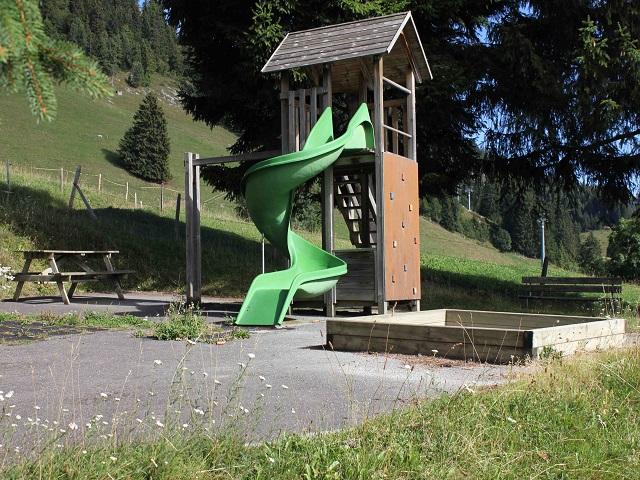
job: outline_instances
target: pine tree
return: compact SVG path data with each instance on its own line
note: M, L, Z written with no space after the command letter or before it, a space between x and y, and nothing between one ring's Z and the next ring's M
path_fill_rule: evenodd
M602 253L602 247L599 241L594 236L591 232L588 237L582 243L579 248L578 259L578 263L582 271L587 274L596 275L602 274L604 270L604 263Z
M170 146L167 131L167 121L155 95L150 92L144 99L134 116L133 124L121 140L118 153L126 168L133 174L150 181L162 183L170 179L170 174L168 166L168 158L170 151Z
M74 44L52 39L46 34L37 0L20 0L16 1L0 0L0 91L24 91L32 112L40 120L52 120L55 116L56 110L55 83L64 83L94 97L103 97L112 94L107 78L99 70L97 64L83 56Z

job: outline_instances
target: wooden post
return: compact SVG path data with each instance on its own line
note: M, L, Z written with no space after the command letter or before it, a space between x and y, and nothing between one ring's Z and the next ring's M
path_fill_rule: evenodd
M129 188L129 182L126 182L125 197L125 202L128 202Z
M193 218L193 173L192 156L191 152L186 152L184 157L185 171L185 233L186 255L186 269L185 273L186 287L186 302L190 304L193 300L194 292L193 279L194 275L193 270L193 244L192 240Z
M64 190L64 168L61 167L60 170L60 190L62 194Z
M79 181L81 173L81 166L77 166L75 173L73 182L70 195L69 203L68 206L70 210L71 208L72 210L75 197L76 187L79 183Z
M332 166L324 170L323 174L322 189L322 248L328 252L333 253L334 247L334 221L333 217L334 201L334 174ZM322 100L322 111L332 105L332 83L331 68L328 64L323 71L322 80L325 93ZM325 316L334 317L336 313L336 290L333 288L324 295L325 311Z
M10 161L7 159L5 163L6 167L6 176L7 190L10 191L11 191L10 172Z
M411 69L407 72L406 85L411 92L407 97L407 124L405 127L405 131L411 135L411 137L408 142L409 148L405 154L407 157L417 161L417 142L416 113L415 90L415 76L413 70Z
M137 192L134 192L134 209L137 209L138 207L137 196Z
M318 118L317 91L317 87L313 87L311 90L310 107L310 130L312 129L316 122Z
M164 186L162 183L160 186L160 211L163 212L164 196Z
M98 192L101 192L102 182L102 175L100 172L98 175Z
M179 240L180 235L179 234L180 214L181 200L181 195L182 194L178 193L176 202L175 215L175 222L174 226L175 240Z
M87 198L86 198L79 185L81 172L81 168L82 167L78 166L75 173L69 201L69 208L72 209L75 197L75 193L77 192L84 204L89 214L92 219L97 220L97 217L90 204Z
M296 140L297 134L296 124L295 105L295 91L288 91L288 152L293 152L297 150Z
M307 122L306 121L306 89L301 89L297 91L298 95L298 114L299 136L299 149L302 150L308 133L306 129Z
M384 228L384 205L385 201L383 170L384 153L385 149L383 125L384 116L383 74L384 70L383 57L378 57L374 62L373 68L374 84L374 114L373 118L375 139L376 146L375 151L375 177L376 199L376 241L377 239L375 262L375 270L376 288L378 308L378 314L383 314L387 313L387 307L385 287Z
M266 270L265 257L265 237L266 236L262 235L261 242L261 255L262 273L264 274Z
M200 226L201 220L201 207L200 184L200 166L196 166L194 169L195 171L193 177L193 190L194 194L193 198L194 202L194 227L193 231L194 237L194 270L195 274L194 279L194 300L197 305L201 300L201 230ZM199 159L199 154L194 154L194 159Z
M288 72L281 72L281 152L284 154L289 152L289 146L288 142L289 136L288 111L288 103L289 81Z

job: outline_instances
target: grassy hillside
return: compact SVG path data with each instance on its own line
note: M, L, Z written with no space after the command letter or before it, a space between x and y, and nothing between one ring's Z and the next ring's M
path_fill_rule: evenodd
M0 161L9 159L13 165L14 194L0 209L0 263L20 269L22 260L14 252L20 248L116 248L124 252L119 259L121 266L134 269L139 273L129 280L128 288L181 291L184 277L184 241L174 239L173 208L167 208L161 213L157 209L131 210L131 200L134 190L146 206L158 206L159 192L121 169L114 152L145 92L129 88L121 79L116 79L115 88L123 93L106 100L92 101L63 88L58 89L59 115L54 123L36 124L21 95L0 96ZM539 262L519 255L502 253L489 244L469 239L423 219L421 225L421 247L423 276L423 303L426 308L445 307L487 308L511 310L520 308L517 296L521 276L540 274ZM260 235L251 223L236 217L232 204L203 188L203 285L205 294L242 296L260 267ZM201 123L195 123L176 104L172 80L158 77L151 87L163 101L172 147L170 166L173 178L169 186L182 191L183 151L199 152L202 156L223 155L235 137L221 127L211 130ZM65 208L71 171L78 165L83 167L82 183L91 202L97 210L99 221L94 223L80 210L70 212ZM349 247L346 226L338 220L336 230L338 247ZM624 297L629 303L638 303L640 288L625 285ZM30 167L66 168L65 191L60 192L59 171L34 170ZM270 269L280 268L284 261L268 249L267 264ZM129 202L124 202L124 188L111 182L131 184ZM320 243L320 234L316 232L304 234L316 243ZM30 285L27 292L46 291L48 287ZM96 173L101 173L103 192L98 194ZM551 266L551 274L576 275ZM170 205L175 194L168 191L166 198Z
M102 100L93 100L62 87L57 89L58 115L54 122L38 124L30 113L23 95L0 96L0 162L4 163L7 159L16 166L22 166L65 169L71 171L79 164L86 173L84 182L97 182L96 178L88 175L102 173L104 187L111 193L124 195L124 188L109 183L108 180L122 184L129 181L132 195L135 188L148 185L129 174L119 165L116 153L118 145L147 89L131 89L120 79L116 79L114 87L123 94ZM234 142L234 136L223 128L210 129L201 122L195 122L179 107L174 98L174 80L158 77L150 88L159 95L167 120L171 145L170 168L173 178L169 183L174 189L181 190L184 182L183 155L185 151L197 152L202 156L224 155L228 146ZM138 189L137 194L145 203L156 202L157 193ZM53 180L58 181L59 172L50 172Z
M580 234L581 241L583 241L588 237L590 233L593 233L594 237L598 240L602 247L602 255L605 256L607 255L607 249L609 242L609 237L611 233L610 227L605 229L595 230L591 232L585 232Z
M128 280L127 288L181 292L184 284L184 256L183 223L179 240L174 237L173 211L153 209L134 210L125 206L112 197L87 189L90 201L96 210L99 220L93 223L82 209L70 211L66 208L67 192L61 193L55 185L32 178L14 177L14 192L7 202L0 203L0 264L19 269L23 262L15 251L24 248L50 248L83 249L116 248L122 252L117 261L119 266L136 270L137 274ZM521 277L525 275L539 275L539 261L512 254L503 254L491 246L448 231L423 219L421 229L423 308L439 308L448 307L514 310L521 309L517 296ZM203 290L206 295L243 296L253 278L260 270L260 234L251 223L235 216L233 209L213 208L206 210L202 220L203 270ZM284 259L267 247L267 268L271 270L284 267ZM637 304L640 298L640 287L625 284L624 297L630 304ZM345 228L337 226L337 247L344 248L350 246ZM53 292L51 288L30 284L26 293ZM320 232L303 232L304 236L316 243L320 243ZM551 266L550 275L577 275Z

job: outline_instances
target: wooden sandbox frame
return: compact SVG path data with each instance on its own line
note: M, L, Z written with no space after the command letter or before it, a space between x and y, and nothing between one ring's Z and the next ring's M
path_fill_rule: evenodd
M447 358L496 363L504 363L538 358L542 355L558 353L569 355L579 351L590 351L623 346L625 341L626 320L622 318L606 318L462 310L452 309L440 309L425 311L327 320L327 347L336 350L431 355Z

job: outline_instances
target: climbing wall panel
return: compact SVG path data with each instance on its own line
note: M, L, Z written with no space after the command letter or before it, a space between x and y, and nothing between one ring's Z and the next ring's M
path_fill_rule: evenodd
M416 161L385 151L383 164L384 190L384 239L385 261L385 296L387 301L414 300L419 300L421 295L420 280L420 246L419 223L418 166Z

